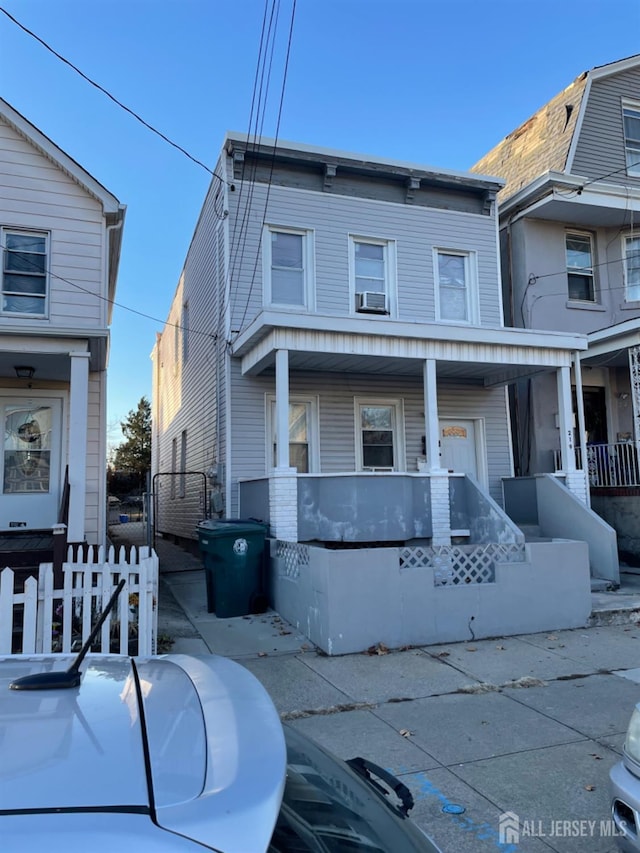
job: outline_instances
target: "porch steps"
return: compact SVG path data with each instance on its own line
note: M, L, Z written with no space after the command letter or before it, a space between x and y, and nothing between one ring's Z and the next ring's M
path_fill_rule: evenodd
M553 540L549 537L542 536L540 526L536 524L518 524L519 529L521 530L525 537L525 542L546 542Z
M620 586L617 590L599 591L594 591L592 586L592 612L588 622L588 626L625 625L640 625L640 576L629 573L620 572Z

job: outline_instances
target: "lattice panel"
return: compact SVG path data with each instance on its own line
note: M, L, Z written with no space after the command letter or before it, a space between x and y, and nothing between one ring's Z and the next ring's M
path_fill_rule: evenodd
M432 568L434 572L434 585L439 586L475 583L495 583L495 562L520 562L524 560L524 545L511 543L507 544L492 543L484 545L438 546L427 546L409 547L400 549L400 568Z
M278 540L276 544L276 557L279 561L279 572L280 576L295 580L299 579L301 567L309 566L309 547L301 544L282 541Z

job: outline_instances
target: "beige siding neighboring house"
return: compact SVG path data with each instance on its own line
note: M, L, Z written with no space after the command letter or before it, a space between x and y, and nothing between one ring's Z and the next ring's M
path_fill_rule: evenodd
M640 54L587 71L473 165L472 171L499 175L507 180L499 195L503 285L506 321L511 326L587 334L589 348L580 354L581 374L571 374L573 400L584 400L584 420L577 405L571 418L578 464L588 469L591 504L616 528L623 555L640 560L640 528L624 521L638 516L640 497L638 454L640 442ZM532 377L515 385L511 393L516 471L521 474L552 473L564 466L554 392L545 377Z
M2 291L0 298L0 414L4 427L4 443L0 457L0 531L50 529L59 519L66 473L69 485L68 541L104 544L106 533L106 376L111 306L114 297L125 209L116 198L9 104L0 100L0 233L2 261Z

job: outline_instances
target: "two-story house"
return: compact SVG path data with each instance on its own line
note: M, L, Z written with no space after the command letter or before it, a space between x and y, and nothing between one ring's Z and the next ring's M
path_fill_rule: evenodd
M640 437L640 54L585 72L475 164L472 171L502 175L506 182L499 194L503 297L508 326L587 334L588 349L581 353L582 377L572 377L573 395L584 399L584 421L579 407L575 407L574 422L579 466L588 468L592 505L617 529L621 551L640 556L640 469L637 462ZM514 384L512 394L515 470L522 475L552 472L564 466L558 412L553 384L543 375Z
M72 159L7 103L0 100L0 253L2 257L2 291L0 295L0 422L3 426L3 445L0 457L0 549L11 552L11 534L49 530L62 519L68 523L68 542L104 544L106 533L106 374L110 324L125 212L118 200Z
M330 653L361 649L378 639L392 645L504 633L529 627L584 623L589 571L583 543L549 542L525 548L523 533L503 511L503 481L513 476L507 387L520 376L547 374L556 390L556 410L564 426L572 414L570 373L586 343L584 334L504 328L497 232L496 196L502 180L285 142L256 141L232 132L226 137L165 326L154 347L153 456L156 531L192 539L202 514L260 518L269 524L272 538L271 593L276 607ZM558 516L563 501L586 513L586 477L576 465L572 430L562 428L563 482L550 481L544 505ZM552 602L544 585L549 570L567 593ZM513 570L512 586L497 584L497 574Z

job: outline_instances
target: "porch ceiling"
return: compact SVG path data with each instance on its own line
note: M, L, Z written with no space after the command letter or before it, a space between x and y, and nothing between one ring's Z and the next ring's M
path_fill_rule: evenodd
M497 328L463 327L398 322L387 320L378 323L356 318L332 318L307 315L281 315L265 312L234 342L234 355L242 357L242 373L255 375L274 371L276 350L288 350L290 369L330 372L376 373L387 375L422 375L425 359L436 361L437 375L443 378L486 385L501 385L530 374L571 365L573 352L586 349L586 336Z
M90 352L90 371L103 369L106 356L106 339L95 338L91 340L74 338L55 338L9 335L0 333L0 381L7 379L17 380L15 366L28 366L34 368L33 383L57 381L68 382L70 378L70 352Z

